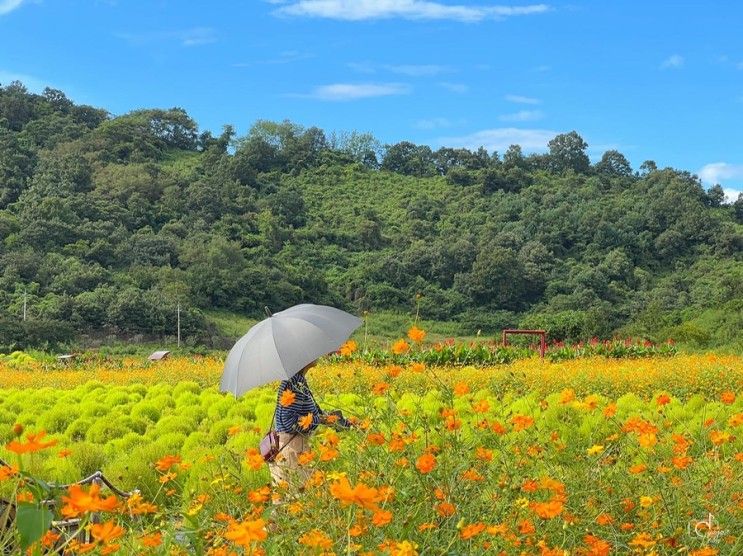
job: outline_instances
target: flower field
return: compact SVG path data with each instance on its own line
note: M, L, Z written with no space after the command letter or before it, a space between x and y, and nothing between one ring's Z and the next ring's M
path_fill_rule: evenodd
M324 409L340 409L358 425L349 431L319 430L301 461L307 480L302 492L270 488L268 469L255 448L270 422L275 402L275 386L262 387L238 399L217 392L223 362L216 358L173 358L153 364L131 359L81 361L68 367L29 360L0 360L0 457L12 466L0 468L0 498L16 501L16 526L2 527L4 514L0 504L0 547L22 547L34 552L125 554L578 554L743 554L743 359L734 356L674 355L636 359L582 358L555 362L524 359L497 366L431 366L412 360L404 364L370 365L360 360L332 360L313 369L307 377ZM56 489L46 484L71 482L100 469L117 487L140 492L124 500L97 486ZM52 518L80 519L73 531L42 528ZM51 497L57 501L52 513L38 502Z

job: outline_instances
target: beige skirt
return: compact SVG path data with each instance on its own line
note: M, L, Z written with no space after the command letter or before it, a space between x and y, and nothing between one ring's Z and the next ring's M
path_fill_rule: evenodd
M310 446L309 435L279 432L279 442L280 454L274 462L269 463L269 467L272 483L275 488L295 490L301 488L309 477L311 469L299 465L298 458L300 454L310 450Z

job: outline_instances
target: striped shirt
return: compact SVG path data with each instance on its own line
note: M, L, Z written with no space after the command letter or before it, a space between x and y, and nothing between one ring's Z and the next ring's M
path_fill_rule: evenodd
M277 432L292 433L300 432L308 433L314 430L320 423L320 418L324 413L314 400L304 374L300 372L288 380L282 381L279 387L275 415L275 427ZM282 394L287 389L294 392L296 399L289 407L282 406L280 402ZM298 420L310 413L313 415L313 421L309 428L302 429L298 424Z

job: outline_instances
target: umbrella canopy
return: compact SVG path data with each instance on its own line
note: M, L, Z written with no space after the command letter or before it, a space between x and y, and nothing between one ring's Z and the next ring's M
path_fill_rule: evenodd
M361 319L339 309L322 305L302 304L274 314L255 325L233 346L227 357L220 385L221 392L231 392L237 396L251 389L269 382L288 379L317 358L338 349L362 323Z

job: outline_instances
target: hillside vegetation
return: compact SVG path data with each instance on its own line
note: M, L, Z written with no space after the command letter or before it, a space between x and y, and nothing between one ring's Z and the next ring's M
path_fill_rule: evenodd
M368 133L330 133L285 122L257 122L246 137L237 137L230 125L218 137L200 130L186 112L179 108L139 110L116 118L101 109L73 104L61 91L47 89L40 95L30 93L18 82L0 88L0 351L78 341L97 342L118 338L174 336L176 307L180 302L182 331L188 342L220 346L220 333L211 314L228 323L232 314L259 319L265 305L275 311L300 302L328 303L356 312L418 312L421 318L453 322L458 333L492 332L506 326L546 326L552 338L574 340L623 334L659 340L671 337L693 347L743 349L743 198L726 205L719 185L705 191L696 175L646 162L635 172L621 153L608 150L597 164L589 161L584 140L575 132L556 136L546 154L525 156L517 145L503 153L427 147L406 142L383 146Z

